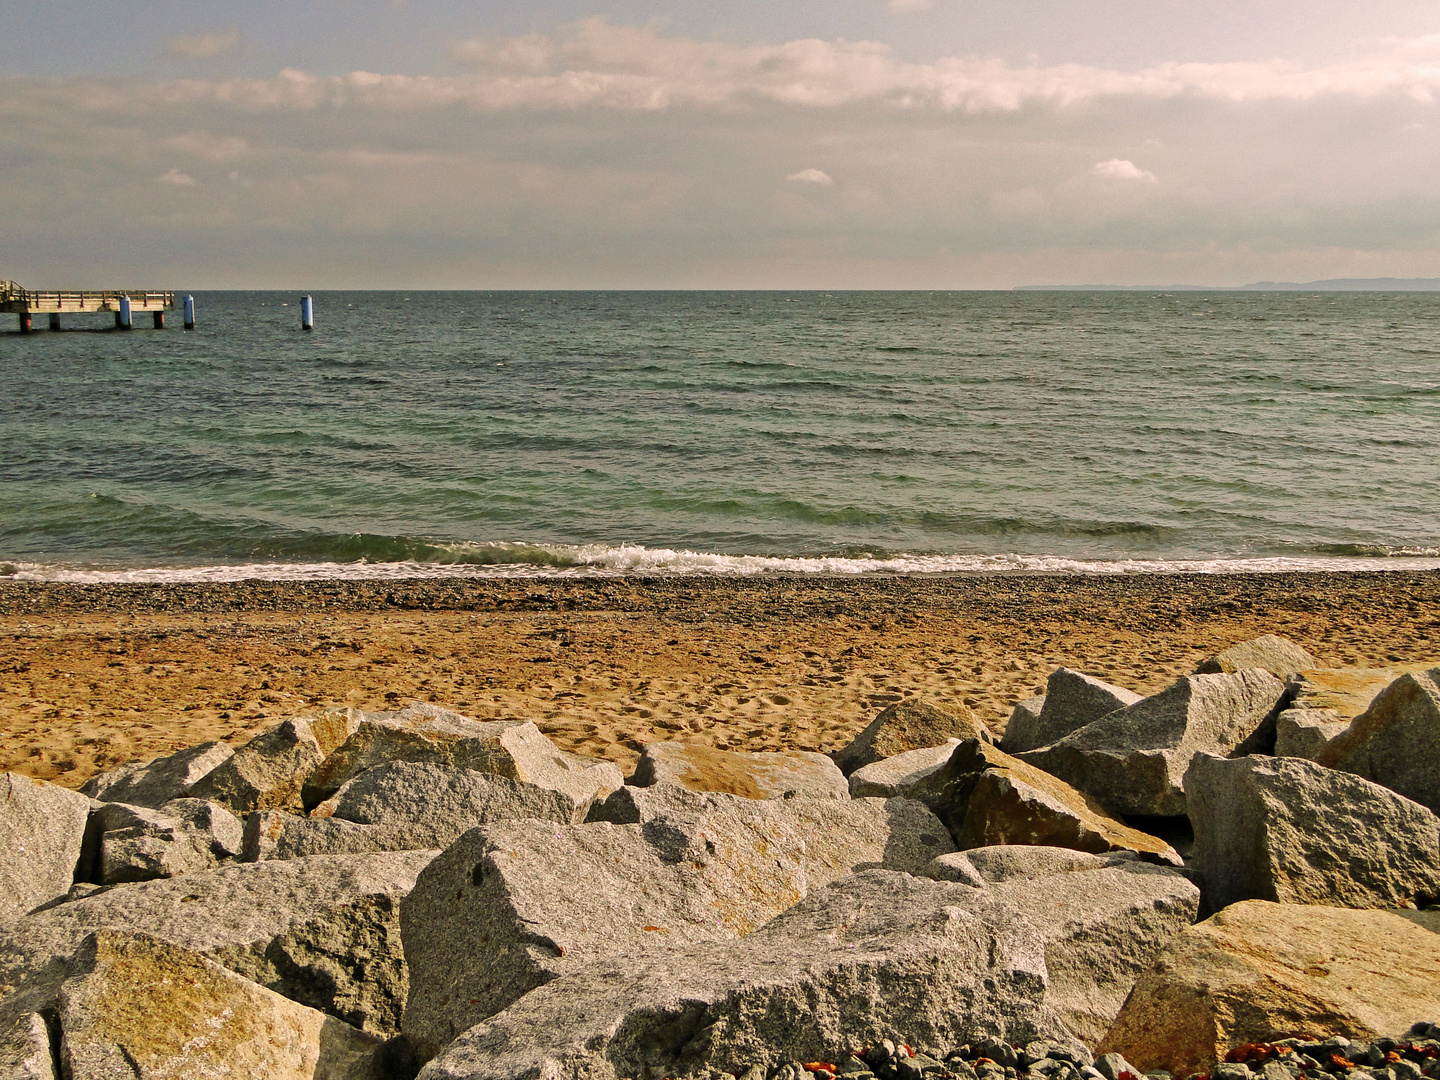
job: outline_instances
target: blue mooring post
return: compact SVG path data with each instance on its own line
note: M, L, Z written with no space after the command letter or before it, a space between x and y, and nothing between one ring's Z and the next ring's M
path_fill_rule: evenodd
M130 330L132 326L130 298L126 295L122 295L119 300L119 308L116 314L116 328L123 330Z
M185 330L195 330L194 296L186 294L183 302L184 314L183 325Z
M314 322L313 303L311 296L307 295L302 297L301 302L302 330L307 331L313 331Z

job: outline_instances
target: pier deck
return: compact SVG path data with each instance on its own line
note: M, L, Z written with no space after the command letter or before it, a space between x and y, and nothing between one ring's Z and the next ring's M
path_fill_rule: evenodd
M121 297L129 298L131 310L136 312L173 310L175 298L174 291L136 290L81 291L36 291L22 289L12 281L2 281L0 285L0 312L19 313L56 313L119 312Z

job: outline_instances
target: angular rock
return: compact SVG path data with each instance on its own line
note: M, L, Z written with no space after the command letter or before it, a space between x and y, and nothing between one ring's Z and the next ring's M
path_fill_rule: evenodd
M72 973L59 990L61 1054L68 1080L108 1080L115 1077L167 1080L178 1077L241 1076L282 1080L383 1080L383 1040L285 998L203 958L146 935L101 929L88 937L72 962Z
M85 796L59 786L12 773L0 775L0 925L65 894L72 886L81 856L91 801Z
M98 864L91 873L101 886L171 877L215 867L220 860L239 854L243 828L240 820L217 803L196 799L175 799L156 810L122 803L103 803L92 817L91 828L99 834Z
M1013 754L1046 746L1115 711L1141 701L1141 695L1065 667L1059 667L1048 677L1043 706L1033 726L1023 722L1017 727L1007 727L1002 745L1006 752Z
M187 796L217 802L238 815L280 807L300 808L302 785L325 758L305 718L291 718L257 735L188 789Z
M1291 708L1279 713L1276 722L1275 757L1292 757L1315 760L1329 743L1349 728L1349 721L1340 718L1336 711L1328 709L1307 709Z
M1030 743L1027 749L1040 744L1033 743L1033 733L1038 726L1040 714L1044 705L1044 694L1018 701L1013 707L997 743L1008 752L1014 752L1009 748L1017 743Z
M1309 668L1298 672L1289 679L1292 708L1333 710L1340 718L1348 722L1368 709L1377 695L1405 672L1399 670L1354 668Z
M14 1015L0 1015L0 1075L9 1080L60 1080L54 1068L54 1055L46 1022L38 1012L21 1011Z
M349 739L330 755L311 778L304 791L304 805L312 807L330 798L345 782L378 765L396 762L416 762L489 774L565 793L574 805L574 818L581 821L593 801L604 797L624 783L617 765L564 754L529 721L498 721L482 723L437 707L418 703L390 717L365 716Z
M1058 776L1122 815L1179 816L1185 813L1183 775L1195 753L1208 752L1224 755L1265 752L1273 748L1274 718L1286 700L1286 686L1268 672L1252 669L1233 673L1192 675L1180 679L1165 690L1106 716L1044 748L1018 755L1023 761Z
M118 802L153 808L185 795L190 787L227 760L234 752L230 746L220 742L207 742L147 762L132 762L94 777L81 788L82 793L103 802Z
M1138 982L1099 1048L1099 1053L1119 1052L1144 1071L1163 1069L1181 1077L1208 1070L1231 1046L1289 1036L1312 1040L1338 1034L1354 1040L1406 1031L1416 1017L1440 1016L1440 938L1390 913L1243 900L1175 937Z
M700 1077L816 1060L840 1047L876 1042L902 1032L917 1045L951 1046L990 1037L1021 1045L1040 1037L1070 1042L1060 1022L1043 1004L1046 979L1043 940L1023 922L972 914L957 899L979 890L882 871L868 871L829 885L747 938L658 954L638 952L601 962L534 990L500 1015L463 1033L421 1072L423 1080L581 1080L615 1080L620 1077Z
M323 755L328 756L341 746L358 728L361 722L368 716L386 715L365 712L354 708L337 708L321 711L305 717Z
M950 1046L993 1039L1009 1045L1048 1039L1083 1061L1089 1059L1052 1010L1049 998L1057 991L1044 957L1065 949L1097 951L1117 919L1140 924L1139 935L1152 938L1143 909L1174 907L1177 927L1195 891L1169 871L1137 866L1154 877L1142 888L1105 878L1043 901L1052 912L1033 921L1026 907L1036 900L1019 889L1000 899L983 890L880 871L865 871L830 884L747 938L659 955L637 953L575 972L533 991L504 1012L463 1034L421 1072L426 1080L495 1080L542 1076L555 1080L606 1080L630 1076L700 1077L814 1060L839 1048L900 1036L913 1045ZM1062 1008L1086 989L1067 968L1060 978ZM1080 895L1097 890L1126 894L1110 905ZM1090 994L1107 997L1104 976L1087 984ZM1072 921L1055 912L1079 904ZM1173 905L1172 893L1191 894Z
M822 754L800 751L755 753L718 750L710 747L670 741L659 741L646 744L630 784L641 787L664 783L697 791L721 792L756 800L798 797L849 799L847 779L831 759Z
M1319 763L1372 780L1440 813L1440 667L1401 676L1378 694L1368 709L1354 720L1348 730L1331 741L1318 756Z
M1046 1002L1081 1040L1091 1046L1104 1037L1135 984L1169 942L1192 924L1199 910L1199 890L1177 871L1128 859L1110 860L1103 866L1035 877L1008 876L975 895L1015 912L1042 935L1050 984Z
M372 1032L394 1034L408 985L398 925L398 904L435 852L408 852L376 855L320 857L251 865L233 864L183 877L115 887L24 917L0 929L0 994L67 963L88 934L99 929L123 929L150 935L206 957L289 998Z
M1065 873L1099 870L1113 864L1113 859L1073 849L1049 846L1013 845L1003 845L976 848L963 852L984 882L1002 882L1017 878L1040 878Z
M443 847L471 827L492 821L530 818L576 824L576 799L562 791L496 775L426 763L400 761L382 764L359 774L311 812L312 817L333 817L368 825L425 826L450 839L428 846Z
M873 797L885 798L903 796L910 788L946 763L960 740L952 739L938 745L905 752L864 766L849 775L849 790L852 798Z
M1196 674L1232 673L1249 669L1262 669L1282 678L1297 672L1320 667L1320 663L1302 647L1286 638L1271 633L1232 646L1201 662L1195 669Z
M938 856L923 869L921 876L939 881L960 883L976 888L984 888L988 884L963 852L957 851Z
M947 826L961 849L1010 844L1032 844L1073 848L1096 853L1119 850L1131 850L1168 863L1179 863L1179 857L1166 842L1130 827L1110 815L1102 805L1053 776L976 739L957 745L949 761L910 789L911 796L927 804Z
M885 709L844 748L833 755L834 761L846 776L867 765L911 751L938 746L948 741L975 738L991 741L990 733L964 704L950 704L944 707L918 699L898 701Z
M1229 760L1203 753L1194 758L1184 780L1195 836L1193 866L1202 876L1207 911L1248 899L1357 908L1397 907L1440 899L1440 820L1426 808L1369 781L1297 758L1249 757Z
M557 976L625 950L671 949L695 943L724 941L752 932L824 884L859 867L882 866L914 874L953 845L943 826L920 804L907 800L798 799L770 802L714 793L698 796L699 807L624 825L601 822L563 828L532 821L489 824L466 834L424 871L400 911L412 986L404 1018L404 1032L421 1059L432 1055L457 1034Z

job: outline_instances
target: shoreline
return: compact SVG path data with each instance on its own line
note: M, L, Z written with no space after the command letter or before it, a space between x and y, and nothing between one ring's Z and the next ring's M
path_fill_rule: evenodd
M287 716L326 707L392 708L410 699L433 701L481 719L531 718L564 748L632 767L640 745L654 739L679 739L732 749L837 749L887 704L911 695L969 706L992 729L1002 726L1014 702L1035 692L1060 663L1143 693L1154 692L1228 644L1271 631L1291 638L1332 666L1389 667L1440 662L1440 571L1366 571L1235 574L1128 574L767 575L754 577L472 578L94 584L0 581L0 768L75 787L99 770L214 738L237 742Z

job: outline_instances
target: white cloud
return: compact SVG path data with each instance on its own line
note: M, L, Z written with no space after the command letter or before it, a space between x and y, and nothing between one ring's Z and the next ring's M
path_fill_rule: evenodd
M822 170L812 168L808 168L791 174L786 177L787 181L826 186L834 185L833 178Z
M243 41L237 29L219 31L197 32L168 37L165 42L165 51L172 56L189 60L206 60L219 59L237 55L243 51Z
M166 173L157 178L157 182L178 187L190 187L196 184L195 178L173 167Z
M1154 173L1140 169L1131 161L1123 159L1111 159L1097 163L1092 170L1092 174L1108 179L1123 181L1137 181L1154 184L1158 182Z

